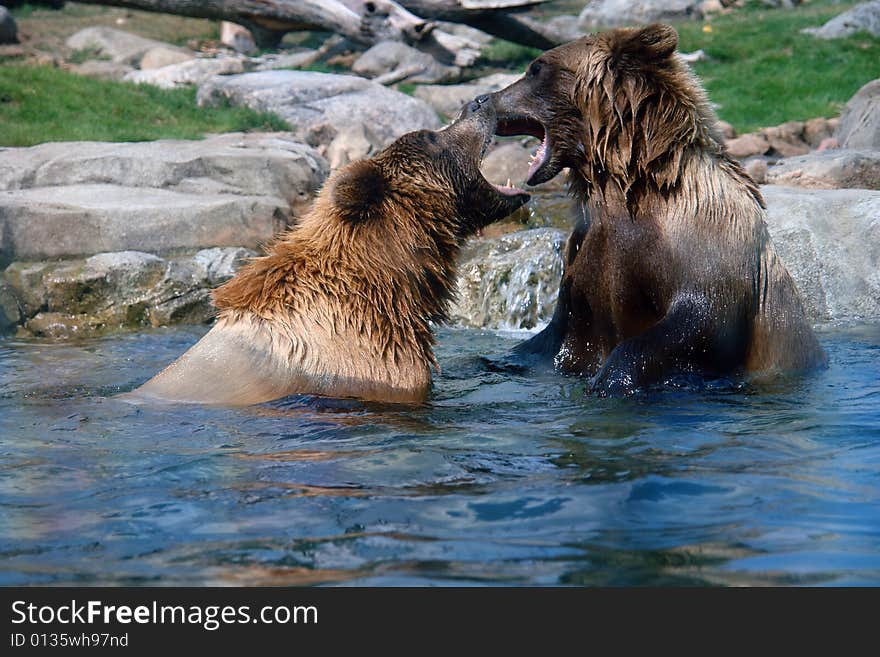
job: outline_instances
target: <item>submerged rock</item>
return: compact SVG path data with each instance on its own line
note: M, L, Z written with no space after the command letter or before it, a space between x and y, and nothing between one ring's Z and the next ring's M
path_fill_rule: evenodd
M562 231L549 228L542 228L508 234L492 240L475 240L468 245L462 256L457 287L457 298L451 309L450 320L462 326L498 329L534 329L549 321L555 307L562 270L561 250L568 235Z
M204 106L227 102L261 111L273 112L289 122L297 136L313 146L326 145L343 129L357 123L364 124L385 144L407 132L422 129L436 129L440 124L437 114L424 102L357 76L339 75L301 71L277 70L216 77L203 84L198 91L198 104Z

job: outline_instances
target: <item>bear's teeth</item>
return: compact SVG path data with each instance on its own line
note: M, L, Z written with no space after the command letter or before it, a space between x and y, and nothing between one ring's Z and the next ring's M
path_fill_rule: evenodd
M510 178L508 178L506 183L506 187L509 188L513 188L513 186Z

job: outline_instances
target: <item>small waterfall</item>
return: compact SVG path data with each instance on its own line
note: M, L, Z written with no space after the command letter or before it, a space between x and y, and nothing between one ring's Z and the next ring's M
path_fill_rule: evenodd
M466 327L500 330L539 330L551 319L556 302L563 265L560 253L565 243L566 233L555 228L539 228L509 234L495 239L475 240L465 249L460 266L456 300L450 311L451 323Z

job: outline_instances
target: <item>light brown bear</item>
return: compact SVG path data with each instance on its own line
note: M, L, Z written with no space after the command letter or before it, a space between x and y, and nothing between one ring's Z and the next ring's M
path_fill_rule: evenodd
M825 357L808 322L795 284L773 247L766 228L762 194L740 165L728 154L703 89L676 52L677 34L670 26L656 24L640 29L618 29L581 38L549 51L532 62L523 78L480 102L495 102L498 135L531 135L543 140L528 172L528 184L541 184L569 167L571 192L584 215L567 242L564 273L555 315L548 328L521 347L520 352L551 356L561 371L591 376L591 387L601 393L624 393L682 371L713 375L752 374L805 370L825 364Z
M355 162L331 176L307 216L273 243L266 256L254 259L213 294L220 315L214 327L184 355L133 393L129 397L233 405L261 403L292 394L306 394L400 403L424 402L430 389L434 339L431 324L443 320L454 284L456 257L464 241L482 227L513 212L530 198L520 190L493 186L480 175L479 165L495 130L495 113L491 105L471 102L453 125L437 132L423 131L407 134L370 159Z

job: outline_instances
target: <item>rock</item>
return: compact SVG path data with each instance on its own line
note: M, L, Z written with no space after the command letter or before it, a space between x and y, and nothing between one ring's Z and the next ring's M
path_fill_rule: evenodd
M760 131L770 144L770 154L788 157L807 153L810 149L803 136L805 126L804 122L792 121L773 127L765 128Z
M0 263L15 260L33 260L94 254L98 252L138 249L158 253L218 246L256 246L268 240L287 223L288 208L284 200L274 197L180 192L158 189L101 184L83 184L60 187L46 187L0 192Z
M192 261L202 279L212 286L218 285L231 278L240 266L249 259L258 255L256 251L240 247L229 247L225 248L214 248L201 250L192 257Z
M836 134L838 140L842 147L847 148L880 150L880 79L876 79L864 85L848 102L842 112Z
M383 41L371 47L356 60L352 67L352 72L371 78L376 78L405 67L419 69L419 72L405 76L406 81L414 83L438 83L456 80L461 76L461 69L455 66L447 66L440 63L431 55L418 50L398 41Z
M34 334L55 337L94 335L110 329L146 326L159 326L177 323L202 323L210 320L215 313L210 300L210 289L228 279L244 259L256 254L252 251L241 248L205 249L191 256L165 260L152 254L134 251L102 253L83 260L41 264L39 276L17 277L7 275L6 285L11 292L22 297L43 299L39 306L31 306L22 317L27 329ZM15 263L8 269L16 271L37 271L33 263Z
M141 57L139 68L143 70L157 69L191 60L195 58L195 54L183 49L162 45L150 49Z
M127 143L92 142L70 142L48 143L28 148L0 148L0 190L61 187L71 185L102 184L165 189L182 192L272 197L283 200L297 212L306 206L327 175L327 163L311 148L297 141L288 133L230 133L208 137L200 141L179 140Z
M243 54L250 54L256 52L257 48L252 33L246 28L240 25L227 21L221 21L220 42L232 48L236 51Z
M18 326L22 319L19 307L19 302L10 285L6 282L0 280L0 335L13 331Z
M102 26L84 28L67 39L66 44L71 50L82 51L94 50L97 57L109 58L113 62L136 66L147 51L157 47L173 48L173 46L113 28Z
M767 171L767 182L776 185L785 185L818 189L836 189L847 188L880 189L880 152L867 150L837 149L811 153L807 155L780 160Z
M828 119L820 117L806 121L804 125L803 134L803 138L810 147L814 149L819 147L823 141L831 137L834 133L839 123L839 119Z
M508 234L492 240L475 240L468 245L462 255L457 286L458 297L451 309L450 320L464 326L497 329L533 329L550 320L555 307L562 270L561 250L566 240L566 233L548 227Z
M765 154L769 151L770 147L768 140L762 135L754 133L749 133L739 137L727 140L726 145L729 152L733 157L741 159Z
M778 253L795 279L806 304L809 316L815 320L880 320L880 199L880 191L866 190L808 190L777 186L767 186L762 189L767 205L768 226Z
M47 311L75 314L97 314L119 305L123 299L131 303L145 291L155 286L165 277L166 263L163 259L151 254L133 251L114 253L101 253L82 261L60 266L44 277L43 282L46 289ZM129 314L127 307L123 314Z
M259 71L265 71L281 69L294 69L306 67L317 61L321 54L319 50L306 50L293 53L267 54L251 60L255 63L254 70Z
M725 121L719 120L717 123L718 129L725 140L731 140L737 137L736 132L733 126L729 123Z
M579 27L583 30L590 30L599 27L632 26L660 21L702 18L700 7L702 0L589 0L579 16Z
M754 181L759 184L765 184L768 170L767 161L762 158L755 158L747 161L744 165L745 170Z
M124 80L130 82L141 84L148 84L167 89L191 85L199 85L216 76L242 73L244 68L242 61L234 57L219 57L215 58L203 58L193 59L155 69L133 71L124 76Z
M125 64L101 60L88 60L73 67L73 71L78 74L93 78L117 81L122 81L127 74L135 70L132 66Z
M822 26L818 28L806 28L802 31L823 39L834 39L844 37L861 32L865 32L875 37L880 36L880 0L862 3L828 21Z
M835 149L840 147L839 141L834 137L830 137L822 140L816 150L820 152L830 149Z
M792 121L773 127L763 128L756 132L742 135L733 139L726 139L726 145L731 155L740 159L764 155L787 157L804 154L810 151L810 145L807 140L815 135L806 136L806 123L798 121ZM818 124L814 122L814 129Z
M0 6L0 44L11 44L18 43L17 30L17 26L10 12L4 6Z
M557 15L546 21L545 25L550 33L557 35L564 41L570 41L578 38L584 35L584 31L579 24L579 17L572 15Z
M357 76L338 75L299 71L267 71L212 78L201 86L197 96L200 107L228 101L234 105L244 105L256 110L273 112L288 121L298 135L312 145L329 144L340 130L355 123L361 123L374 133L383 145L407 132L420 129L436 129L440 124L436 113L424 102Z
M493 41L494 37L476 28L463 24L440 21L436 21L436 29L441 30L449 34L472 42L481 46L487 45Z
M19 302L19 306L24 317L32 316L45 307L47 302L46 289L43 283L44 276L56 266L52 263L26 263L18 262L10 265L3 273L3 280L14 290Z
M417 87L414 93L415 97L429 104L439 114L450 119L458 116L464 104L479 95L495 92L511 84L521 77L521 75L513 74L498 73L465 83L454 85L424 85Z
M367 157L381 148L379 141L362 122L341 129L327 148L324 154L332 171L351 162Z

